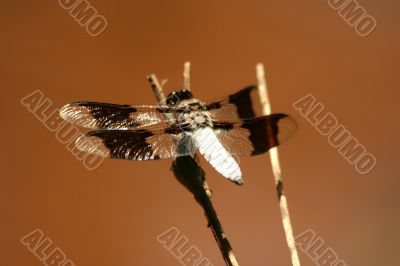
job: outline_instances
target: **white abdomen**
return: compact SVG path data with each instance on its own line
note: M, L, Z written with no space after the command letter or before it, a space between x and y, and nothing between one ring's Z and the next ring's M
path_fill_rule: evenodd
M192 136L195 142L196 147L199 151L210 164L221 174L227 178L237 183L241 184L243 183L242 176L239 166L235 160L232 156L223 146L211 128L206 127L204 128L199 128L194 131Z

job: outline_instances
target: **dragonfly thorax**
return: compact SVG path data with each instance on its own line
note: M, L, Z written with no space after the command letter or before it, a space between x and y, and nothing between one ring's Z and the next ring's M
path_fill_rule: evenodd
M179 114L177 118L178 122L178 123L187 125L193 130L197 128L212 127L213 125L209 113L201 102L195 99L192 99L184 101L179 105L185 109L186 110Z
M199 128L208 127L212 127L212 122L210 117L207 112L203 111L193 111L189 112L185 112L179 115L178 118L178 122L181 124L185 124L189 126L192 130Z

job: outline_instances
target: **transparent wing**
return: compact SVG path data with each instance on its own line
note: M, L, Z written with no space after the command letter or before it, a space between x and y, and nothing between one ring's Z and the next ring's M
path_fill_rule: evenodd
M211 116L212 120L217 121L223 122L236 121L243 119L250 119L262 115L262 110L258 94L257 86L249 86L225 98L206 104L206 106Z
M191 155L195 153L195 149L190 137L186 136L183 132L173 129L175 133L168 132L169 130L152 131L141 129L136 130L107 130L91 131L77 139L76 146L79 150L107 158L134 160L152 160L173 158L178 156Z
M137 105L120 105L107 103L91 102L75 102L63 106L60 111L60 116L67 121L86 128L97 129L120 130L125 130L134 129L140 127L148 127L154 129L159 129L166 128L169 123L175 123L173 116L167 116L171 119L165 119L165 114L171 114L182 111L178 108L167 106L159 106L145 105L141 106Z
M214 129L221 143L231 154L249 156L261 154L266 152L271 148L279 145L287 140L296 130L297 126L294 120L286 114L271 114L273 115L264 116L233 123L225 122L227 123L214 123Z

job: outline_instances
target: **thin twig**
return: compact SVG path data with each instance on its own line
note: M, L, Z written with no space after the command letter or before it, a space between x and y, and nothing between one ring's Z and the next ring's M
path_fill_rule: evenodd
M286 197L283 190L283 182L281 176L281 169L279 161L278 150L277 146L269 151L275 182L280 208L282 220L287 242L291 256L292 266L300 266L300 263L295 242L291 223L290 219L288 206ZM256 67L257 78L258 82L259 93L261 101L263 108L263 114L267 115L271 114L271 107L269 99L266 81L264 68L263 64L259 63Z
M154 93L159 104L164 104L166 100L162 87L155 74L152 74L147 77L147 78L150 83L152 89Z
M191 89L191 64L189 61L184 63L184 70L183 74L184 80L184 89L190 91Z
M228 266L239 266L230 244L224 232L215 210L212 204L211 197L211 192L205 180L205 173L201 168L195 156L182 156L175 159L171 167L178 181L188 189L194 196L196 200L202 207L208 220L208 224L212 231L225 261ZM154 74L147 77L152 87L154 93L159 103L165 103L165 97L162 88L155 75ZM186 62L184 66L184 89L190 90L190 62Z

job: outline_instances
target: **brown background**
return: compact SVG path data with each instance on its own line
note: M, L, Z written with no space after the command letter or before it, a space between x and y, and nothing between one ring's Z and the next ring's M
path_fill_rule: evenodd
M349 265L398 265L398 251L400 232L398 157L399 45L399 1L359 1L377 21L377 28L370 36L362 38L324 1L164 1L90 1L109 22L107 30L99 37L93 38L54 0L32 1L13 0L0 2L0 34L2 103L0 112L2 127L0 210L1 266L41 265L40 261L21 244L19 239L38 227L78 265L180 265L178 261L156 241L156 236L175 225L215 266L224 264L201 210L192 197L174 178L169 169L171 161L139 162L108 160L96 171L88 171L20 102L21 98L38 89L54 102L53 109L76 99L120 103L153 104L155 100L145 78L147 74L155 72L161 79L168 78L167 91L181 87L182 63L190 59L193 65L193 90L196 96L205 101L229 94L255 81L255 64L263 61L266 65L273 111L289 113L298 121L299 130L280 150L292 220L296 235L311 228ZM290 261L283 233L273 180L267 155L240 159L246 185L239 187L229 182L204 163L210 185L214 192L214 203L241 265L289 265ZM309 92L313 94L377 157L377 167L368 175L359 175L291 105ZM315 265L304 253L300 252L302 265Z

